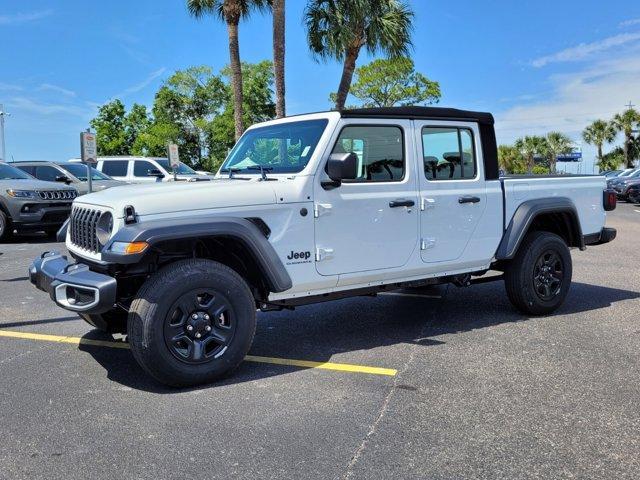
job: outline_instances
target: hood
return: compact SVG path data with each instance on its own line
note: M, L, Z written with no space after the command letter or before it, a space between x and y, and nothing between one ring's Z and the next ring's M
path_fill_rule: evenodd
M137 214L142 216L165 213L188 212L205 209L272 204L276 202L276 195L272 184L277 182L264 182L256 180L222 179L203 182L161 182L145 184L134 184L122 186L88 194L83 196L75 202L112 208L117 217L121 217L125 206L132 205L135 209Z
M92 184L92 188L93 192L98 192L112 187L128 185L128 183L123 181L115 180L93 180ZM88 182L81 182L74 184L78 191L81 195L88 193Z
M25 190L77 190L73 187L59 182L51 182L34 179L22 179L18 180L14 179L9 179L7 180L0 180L0 193L4 193L6 189Z

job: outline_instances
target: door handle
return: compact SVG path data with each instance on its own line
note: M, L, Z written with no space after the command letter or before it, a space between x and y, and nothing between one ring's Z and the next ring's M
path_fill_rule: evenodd
M480 198L475 196L461 196L463 197L459 197L458 201L460 204L469 203L476 203L480 202Z
M391 208L404 207L411 207L415 205L415 201L411 200L399 199L398 200L394 200L389 202L389 207Z

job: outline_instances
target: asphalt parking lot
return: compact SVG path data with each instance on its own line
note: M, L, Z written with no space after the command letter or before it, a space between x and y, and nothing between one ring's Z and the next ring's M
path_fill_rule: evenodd
M618 238L611 244L574 252L574 282L567 301L557 314L546 318L528 318L512 310L501 283L440 290L441 298L394 295L352 299L260 315L252 356L231 378L208 387L175 391L159 385L142 372L127 349L95 331L71 313L59 308L29 284L26 274L30 260L44 250L65 248L37 236L20 237L0 247L0 478L336 478L514 479L519 478L640 478L640 272L638 261L640 206L621 203L606 223L618 229Z

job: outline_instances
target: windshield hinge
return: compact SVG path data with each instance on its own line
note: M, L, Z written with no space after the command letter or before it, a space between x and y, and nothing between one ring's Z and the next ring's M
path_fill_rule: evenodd
M316 250L315 258L316 262L317 262L328 259L333 257L334 249L332 248L319 248L319 246Z
M332 204L323 204L319 203L314 205L314 218L318 218L322 215L328 213L329 213L332 208Z

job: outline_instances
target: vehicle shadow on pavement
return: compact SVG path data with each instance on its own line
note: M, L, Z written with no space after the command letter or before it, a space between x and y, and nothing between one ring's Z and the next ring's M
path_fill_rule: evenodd
M355 298L302 307L292 311L273 312L259 315L255 338L250 355L308 360L322 362L355 363L398 369L408 351L393 346L411 344L426 347L444 348L447 339L438 336L465 332L511 322L537 321L605 308L616 302L640 298L639 292L574 282L565 304L553 315L546 317L528 317L515 311L507 299L502 282L463 289L451 286L440 299L433 298L398 296L380 296L376 298ZM137 365L129 350L105 348L81 344L79 349L88 353L106 370L109 379L131 388L157 393L174 393L184 391L165 387L152 379ZM287 374L300 369L295 367L244 362L231 376L214 384L197 388L213 388ZM110 340L110 336L94 330L82 337L89 339ZM383 348L372 353L366 351ZM354 354L342 356L343 352Z
M33 244L37 244L58 243L56 239L48 237L45 233L20 233L18 234L14 234L0 241L0 244L21 244L26 243ZM60 245L64 246L63 244Z

